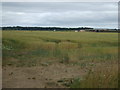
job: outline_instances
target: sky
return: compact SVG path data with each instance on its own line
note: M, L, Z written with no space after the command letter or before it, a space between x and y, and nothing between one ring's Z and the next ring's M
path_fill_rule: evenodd
M34 26L57 27L85 27L102 28L118 28L118 3L116 2L3 2L2 5L2 26Z

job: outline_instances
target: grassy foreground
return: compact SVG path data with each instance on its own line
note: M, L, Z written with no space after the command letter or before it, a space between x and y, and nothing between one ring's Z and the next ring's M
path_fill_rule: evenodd
M116 33L105 33L85 32L57 32L37 31L3 31L3 39L2 37L3 43L2 47L3 53L3 67L5 66L18 67L30 67L44 65L48 66L52 64L53 63L61 63L63 64L76 66L77 65L81 67L81 69L86 70L87 74L85 77L81 78L74 78L73 82L67 87L76 88L114 88L118 87L118 34Z

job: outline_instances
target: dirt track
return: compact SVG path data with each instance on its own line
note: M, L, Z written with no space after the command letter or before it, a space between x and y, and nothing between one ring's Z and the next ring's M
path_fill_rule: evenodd
M3 67L3 88L63 88L68 87L64 84L69 82L74 78L81 77L86 74L85 70L82 70L80 66L73 66L61 64L51 64L53 65L45 66L29 67L14 67L6 66L8 67ZM61 81L64 80L63 79L67 81L65 82Z

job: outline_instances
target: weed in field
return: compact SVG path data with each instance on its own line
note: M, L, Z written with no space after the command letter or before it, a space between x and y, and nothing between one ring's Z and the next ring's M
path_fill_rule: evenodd
M68 64L70 61L69 62L69 58L68 54L66 54L62 56L62 60L60 60L60 63L64 63Z

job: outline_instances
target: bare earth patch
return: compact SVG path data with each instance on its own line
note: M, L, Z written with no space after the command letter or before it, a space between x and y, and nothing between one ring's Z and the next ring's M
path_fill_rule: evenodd
M85 70L82 70L80 66L75 66L60 64L60 63L58 64L53 64L48 66L44 66L28 67L11 67L9 66L3 67L3 88L65 88L67 87L65 83L68 82L71 83L73 78L81 77L86 74ZM63 82L63 80L66 81L66 82Z

